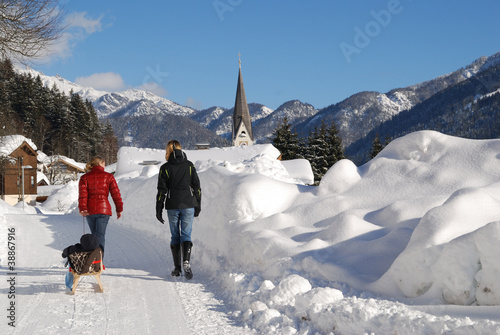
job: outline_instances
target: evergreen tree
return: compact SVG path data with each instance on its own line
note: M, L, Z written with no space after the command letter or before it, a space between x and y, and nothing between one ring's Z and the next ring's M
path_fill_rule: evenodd
M43 84L39 75L34 79L33 93L33 97L32 99L34 107L33 112L33 122L30 126L32 130L32 136L31 138L38 148L42 148L43 144L46 140L47 136L51 126L49 121L47 119L48 110L50 103L51 99L50 92Z
M119 148L118 143L118 139L115 135L114 131L111 124L108 120L104 126L102 131L103 135L103 139L100 147L99 152L106 162L113 162L117 161L117 153Z
M49 114L49 120L52 126L51 132L49 137L50 139L44 148L48 149L47 153L56 154L61 154L70 157L67 146L71 131L69 121L68 123L69 111L69 102L66 96L54 86L51 90L54 98L53 103L53 108Z
M373 159L384 147L381 141L378 133L377 133L373 141L373 143L370 152L370 159Z
M377 156L379 152L383 150L390 142L391 141L389 137L387 135L386 137L383 144L381 141L378 133L377 133L373 141L373 143L370 152L370 159L372 159Z
M310 163L314 175L314 179L316 186L320 182L325 173L338 161L345 158L344 151L341 138L338 134L338 130L334 122L332 123L328 129L325 123L322 121L319 130L316 126L310 134L307 140L306 150L304 156Z
M71 92L69 97L59 91L55 85L51 88L45 87L40 77L33 78L30 74L16 74L9 59L0 62L0 135L22 134L31 140L43 151L50 155L63 155L81 162L89 161L90 157L105 151L106 161L110 163L115 162L118 149L117 139L110 124L102 125L98 119L97 114L91 102L82 100L79 94Z
M11 104L11 96L12 84L15 78L15 74L12 63L9 59L0 62L0 132L0 136L2 136L14 133L17 127L16 125L19 123L19 119L12 109Z
M98 118L94 107L90 101L86 99L85 103L86 111L89 116L89 124L87 134L87 141L90 147L89 151L91 157L99 154L99 153L103 144L104 138L104 132L106 125L101 124ZM113 136L112 128L110 129L108 128ZM111 161L110 159L106 161Z
M345 158L345 155L341 137L339 136L339 132L334 120L327 131L326 139L327 145L327 164L329 168L335 164L336 162Z
M384 148L393 140L388 136L386 136L384 140L384 145L383 143Z
M291 131L291 127L286 116L285 116L282 121L274 131L273 145L280 151L282 160L289 160L298 158L302 158L299 152L299 141L297 133Z
M71 92L70 96L69 113L69 119L71 130L71 147L72 151L71 156L78 161L84 162L89 160L90 156L89 152L92 148L89 142L89 137L94 135L89 133L93 131L93 127L90 114L82 99L79 94Z
M328 168L327 153L327 136L326 127L323 121L320 128L315 127L313 131L309 135L308 139L307 148L304 157L310 162L314 177L315 184L318 184L321 179L326 172Z

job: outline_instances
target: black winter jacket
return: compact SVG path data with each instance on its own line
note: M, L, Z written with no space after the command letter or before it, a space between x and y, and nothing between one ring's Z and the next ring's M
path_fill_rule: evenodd
M197 208L201 208L201 190L200 181L195 168L192 162L188 160L184 152L176 148L171 154L167 162L161 166L158 177L157 194L157 212L159 208L172 209Z

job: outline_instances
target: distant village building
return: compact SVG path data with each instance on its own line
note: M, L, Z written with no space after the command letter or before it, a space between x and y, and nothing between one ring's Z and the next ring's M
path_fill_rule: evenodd
M205 150L210 148L210 144L208 143L196 143L195 145L197 150Z
M20 201L24 200L27 204L34 204L37 193L37 149L33 142L20 135L12 135L0 137L0 157L1 161L0 170L0 198L9 204L14 205Z
M44 202L52 194L69 182L77 180L85 171L85 163L81 163L62 155L47 156L42 152L38 151L39 157L38 186L38 193L36 199L37 202Z
M0 136L0 198L11 205L15 205L23 199L28 205L35 205L36 202L44 202L50 194L59 188L63 187L67 182L78 180L81 175L85 172L85 163L81 163L62 155L48 156L44 153L38 150L35 144L29 139L21 135L11 135L7 136ZM112 165L108 165L105 170L111 173Z
M46 159L43 171L48 177L49 181L51 185L56 184L64 184L70 181L78 180L81 174L85 173L85 163L79 163L74 160L64 156L60 155L54 155L56 156L51 156Z
M241 71L241 58L239 61L239 71L237 89L234 110L233 117L232 138L232 142L233 146L253 145L253 137L251 119L245 93Z

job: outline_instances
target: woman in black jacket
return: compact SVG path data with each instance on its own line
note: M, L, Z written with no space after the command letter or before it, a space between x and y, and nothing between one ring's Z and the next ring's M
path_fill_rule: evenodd
M156 200L156 215L158 220L164 224L162 214L164 207L167 211L171 234L171 241L170 245L175 267L171 274L175 276L181 276L181 252L183 257L182 266L186 279L191 279L193 275L190 265L190 257L192 245L191 236L192 226L194 217L199 215L201 208L201 192L200 181L193 163L187 159L186 155L181 149L181 145L177 140L172 140L168 142L166 149L166 158L167 162L161 166L159 173L157 186L158 192Z

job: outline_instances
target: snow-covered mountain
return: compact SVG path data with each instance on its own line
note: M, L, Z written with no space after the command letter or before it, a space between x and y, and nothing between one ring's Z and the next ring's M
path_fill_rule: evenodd
M317 110L312 105L295 100L284 103L275 110L273 110L263 105L255 103L249 103L249 111L252 118L254 140L259 143L265 143L270 142L273 132L282 120L287 117L290 124L296 124L303 120L316 114ZM226 138L230 138L232 129L231 130L233 112L234 108L228 109L220 107L213 107L193 114L191 118L201 124L208 129Z
M372 129L403 111L408 110L447 88L473 77L500 63L500 52L488 57L481 57L466 67L434 79L403 88L394 89L386 93L374 92L360 92L338 103L322 109L314 116L297 125L296 128L301 135L305 136L323 121L327 124L336 123L340 134L346 147L367 135ZM483 79L483 85L489 85Z
M59 75L53 76L48 76L27 66L25 67L16 67L15 70L19 73L28 74L35 78L39 75L43 84L47 87L51 88L55 86L60 91L68 95L71 91L77 93L81 96L83 100L88 100L92 102L96 100L102 96L109 93L108 92L96 90L90 87L83 87L68 80L63 78Z
M18 72L32 75L34 77L40 76L43 84L48 87L53 87L54 85L62 92L69 94L70 92L77 93L85 100L92 102L99 118L110 118L128 116L138 116L164 114L164 113L182 116L187 116L195 112L195 109L180 105L170 100L158 96L150 92L136 89L130 89L119 92L113 92L99 91L89 87L84 87L74 83L59 76L48 76L27 66L26 68L16 68Z
M421 102L374 126L371 130L365 129L368 133L351 144L346 149L348 156L359 164L366 161L374 139L378 134L381 139L394 139L419 130L435 130L454 136L475 139L488 139L500 137L500 73L500 63L498 55L492 57L480 59L464 69L457 71L451 75L441 77L435 80L433 90L438 86L445 87ZM423 84L414 91L422 94L422 90L427 90ZM453 85L448 82L455 82Z
M232 125L234 108L228 109L221 107L212 107L193 114L190 117L208 129L225 138L230 138L232 133ZM261 104L253 103L248 104L250 114L252 118L252 123L254 125L274 112L273 110ZM258 141L261 139L256 134L254 128L254 138Z
M500 64L500 53L487 57L482 57L465 67L453 72L428 81L402 88L397 88L385 93L375 92L363 92L357 93L340 102L318 110L309 104L294 100L285 103L275 110L258 103L250 103L249 108L252 119L254 138L257 143L268 143L280 120L287 116L289 122L302 137L306 137L323 122L328 125L335 121L345 148L366 137L373 130L402 112L410 110L438 93L462 82L476 78L478 82L478 87L493 87L488 93L492 93L495 89L491 82L496 79L478 75ZM231 134L233 108L213 107L198 111L145 91L134 89L111 93L80 86L58 76L48 76L29 68L17 70L35 76L39 75L43 83L51 88L54 84L61 91L68 93L72 91L81 95L83 99L87 99L92 102L99 117L118 120L114 124L128 125L114 130L119 139L124 139L127 134L121 131L129 131L135 122L144 122L139 117L154 117L157 121L151 123L155 129L151 129L152 133L171 133L175 126L165 121L164 117L173 115L188 118L214 134L210 138L198 139L205 142L213 142L215 137L229 138ZM191 126L191 132L178 140L186 142L195 129ZM163 139L159 139L157 144L147 143L158 148L164 147ZM143 147L146 143L136 143L136 145Z
M93 104L100 118L111 118L128 116L160 115L165 113L183 116L187 116L195 112L194 109L180 105L170 100L159 97L151 92L135 89L131 89L121 92L116 92L103 95L93 102Z
M303 120L314 116L319 111L311 105L297 100L292 100L285 103L278 107L274 112L259 120L255 121L254 131L254 135L257 139L257 141L263 143L270 142L274 131L284 119L286 117L291 125L299 123Z
M197 111L189 107L183 106L172 101L158 96L150 92L136 89L130 89L119 92L111 92L99 91L92 88L80 86L59 76L48 76L36 70L27 67L15 69L21 73L25 73L35 77L39 76L45 86L50 87L56 86L62 93L69 94L70 92L77 93L85 100L91 101L100 119L111 119L116 134L121 145L125 144L125 139L132 128L138 128L138 133L142 131L141 127L135 127L133 123L140 122L144 123L144 117L154 117L156 122L147 122L152 128L148 133L174 133L169 127L179 127L179 121L172 125L171 115L183 117L188 117L187 122L191 119L197 122L200 126L215 134L211 136L206 132L198 131L190 124L191 131L183 137L177 138L184 143L190 143L192 139L192 132L205 133L199 141L222 144L221 140L215 139L217 135L227 139L231 134L233 108L213 107L201 111ZM250 103L249 107L253 123L273 113L272 109L260 104ZM139 146L151 146L159 148L164 146L163 137L158 139L159 143L134 143ZM164 118L168 118L169 122L165 122Z
M51 87L55 86L62 92L66 94L72 92L80 94L84 100L86 99L92 102L99 118L114 118L148 116L161 116L165 114L169 114L188 117L197 122L203 127L226 139L230 138L232 130L232 117L234 108L226 108L217 106L199 111L176 103L172 101L143 90L131 89L119 92L111 92L100 91L87 87L83 87L59 76L49 76L28 67L26 68L17 68L18 72L31 74L34 78L39 75L45 86ZM275 110L270 109L264 105L256 103L249 103L249 109L255 129L254 134L256 142L268 142L279 121L287 116L290 124L294 124L317 113L316 109L311 105L296 100L285 103ZM121 134L115 129L119 138L124 138L125 134ZM134 123L134 120L127 120L126 123Z

